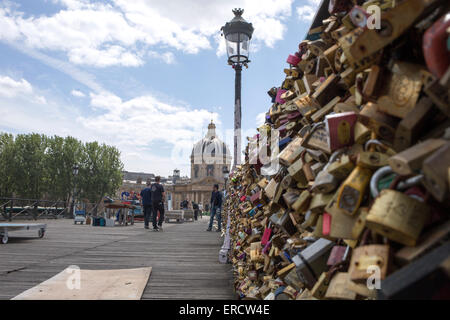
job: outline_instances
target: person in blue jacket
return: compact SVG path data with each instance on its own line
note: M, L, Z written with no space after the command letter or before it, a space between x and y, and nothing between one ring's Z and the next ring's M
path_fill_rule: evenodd
M143 208L144 218L144 227L145 229L149 229L149 223L151 219L152 213L152 203L151 194L150 181L147 182L147 187L141 191L140 196L141 194L141 204Z
M221 224L222 216L221 218L222 202L222 194L219 190L219 186L215 183L211 197L211 210L210 221L208 229L205 231L212 231L212 227L215 215L216 217L217 215L218 227L217 232L221 232Z

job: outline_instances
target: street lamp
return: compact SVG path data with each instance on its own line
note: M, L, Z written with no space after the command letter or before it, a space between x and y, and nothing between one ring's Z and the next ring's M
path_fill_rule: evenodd
M79 170L79 166L75 164L73 167L74 185L72 200L72 209L73 217L75 217L75 202L76 184L76 177L78 176Z
M227 166L224 166L223 169L223 175L225 182L225 191L226 193L227 182L229 175L229 170Z
M233 12L235 16L231 21L226 23L221 29L221 30L226 42L226 49L228 57L228 64L232 66L236 73L235 76L235 101L234 124L234 156L233 171L241 162L241 155L240 153L241 147L241 73L243 64L248 69L249 57L249 50L250 42L254 29L251 23L242 18L243 9L234 9Z

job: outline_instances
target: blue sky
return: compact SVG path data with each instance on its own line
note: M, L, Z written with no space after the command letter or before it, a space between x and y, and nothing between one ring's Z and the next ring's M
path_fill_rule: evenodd
M220 27L233 17L231 10L236 7L245 8L244 18L253 23L255 29L249 67L243 70L242 99L243 148L246 135L252 135L271 104L267 92L271 87L280 85L284 78L283 70L287 56L297 50L298 44L304 37L320 0L249 0L245 1L199 0L109 0L0 0L0 131L17 134L34 132L64 136L70 135L85 141L95 140L116 146L120 149L126 170L150 172L166 176L171 174L174 168L180 168L182 175L190 175L189 157L193 143L203 136L211 119L216 123L219 136L232 147L232 135L234 111L234 71L226 62L223 40L220 36Z

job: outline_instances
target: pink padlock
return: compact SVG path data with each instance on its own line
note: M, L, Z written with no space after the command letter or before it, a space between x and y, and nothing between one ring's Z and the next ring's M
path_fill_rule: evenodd
M276 99L276 103L283 104L286 102L285 100L281 99L281 95L287 91L287 90L282 89L278 89Z
M325 212L323 215L323 219L322 232L323 235L329 235L331 230L331 218L332 218L330 214Z
M272 233L272 229L270 228L266 228L264 232L263 236L261 240L261 245L264 246L268 243L269 240Z
M301 59L295 55L289 55L287 59L287 63L294 66L298 65L299 62L300 64Z

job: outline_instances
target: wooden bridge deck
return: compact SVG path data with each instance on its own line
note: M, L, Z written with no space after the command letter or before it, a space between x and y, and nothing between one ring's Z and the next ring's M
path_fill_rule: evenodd
M8 244L4 245L0 244L0 299L9 299L30 288L50 278L72 264L84 269L122 269L152 266L152 273L143 295L142 299L234 299L231 266L219 264L218 255L223 239L215 232L205 232L209 216L198 221L179 224L172 223L164 224L164 232L155 232L143 229L143 223L138 223L134 226L109 228L80 225L74 225L72 220L47 220L47 233L43 239L37 239L37 231L23 231L11 233Z

